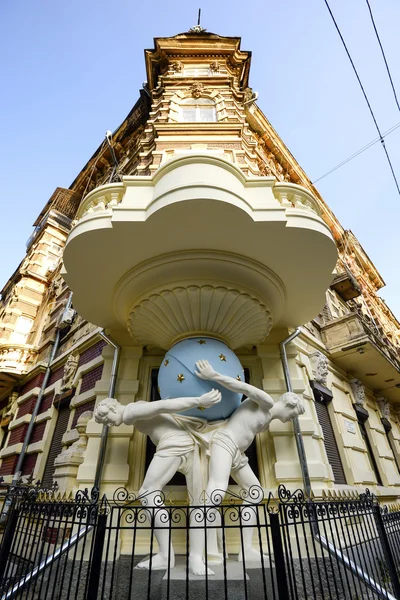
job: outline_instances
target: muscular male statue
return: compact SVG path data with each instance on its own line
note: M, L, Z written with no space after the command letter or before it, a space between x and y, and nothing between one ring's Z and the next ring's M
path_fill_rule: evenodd
M178 422L174 419L173 414L196 407L207 408L221 401L221 393L215 389L199 397L178 398L151 402L139 401L127 405L123 405L113 398L108 398L100 402L94 412L94 417L97 422L112 426L118 426L123 423L129 425L134 424L137 430L149 436L152 441L156 446L156 452L147 470L139 495L142 499L142 504L149 508L154 507L148 514L150 519L154 511L155 534L159 547L159 553L151 558L151 569L168 569L168 555L170 569L174 566L175 562L173 549L170 545L169 519L168 514L163 514L162 505L158 500L160 491L165 487L176 472L184 467L183 463L188 459L195 447L194 438L180 426ZM205 574L205 567L201 552L194 555L190 562L190 569L193 574ZM150 560L140 562L136 567L150 569Z
M210 446L209 478L206 490L206 497L211 505L216 505L221 503L228 486L230 474L244 491L255 491L259 488L261 497L261 484L252 470L244 453L250 445L257 434L268 429L272 420L277 419L286 422L305 412L301 399L296 394L289 392L285 393L275 402L266 392L244 382L220 374L214 370L207 360L199 360L196 364L198 377L205 380L211 380L235 392L248 396L224 424L213 435ZM243 528L243 548L246 561L260 560L260 554L252 546L253 526L256 521L255 509L249 507L243 517L249 526ZM203 555L203 535L194 535L190 550L190 555L197 554ZM257 498L253 496L248 504L261 501L263 497Z

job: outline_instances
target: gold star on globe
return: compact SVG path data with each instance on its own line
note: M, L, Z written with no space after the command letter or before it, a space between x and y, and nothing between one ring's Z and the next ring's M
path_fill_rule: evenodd
M241 381L241 378L239 374L236 379L239 381Z
M206 344L206 341L202 339L198 341L198 345L199 344L201 345Z
M164 362L164 366L167 366L169 364L169 360L167 358Z
M226 356L222 354L220 354L219 357L221 361L226 362Z
M181 373L182 374L178 374L177 378L177 382L178 380L181 384L185 379L185 378L183 374Z

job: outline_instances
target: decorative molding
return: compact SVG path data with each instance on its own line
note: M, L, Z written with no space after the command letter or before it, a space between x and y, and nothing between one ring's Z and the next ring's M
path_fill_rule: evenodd
M137 342L144 345L150 344L167 349L180 338L192 335L212 335L225 341L232 348L248 345L259 345L270 332L272 325L272 316L269 308L251 295L240 290L221 286L206 285L202 286L190 285L186 287L177 287L163 290L144 299L129 312L128 329Z

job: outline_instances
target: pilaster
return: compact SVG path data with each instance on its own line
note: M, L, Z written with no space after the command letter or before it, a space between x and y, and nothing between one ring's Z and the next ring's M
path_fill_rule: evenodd
M311 482L313 487L319 488L325 486L330 474L321 441L317 437L317 422L313 399L309 389L304 379L300 364L298 347L293 342L286 347L289 369L293 391L303 398L305 413L299 417L300 427L303 438ZM271 487L276 487L282 483L291 488L299 487L303 489L303 483L292 423L283 423L277 420L271 422L269 435L272 439L275 461L273 473L266 474L266 479L270 481ZM271 333L264 344L258 347L258 355L262 363L263 375L263 389L276 400L287 391L281 359L279 343L288 336L289 332L285 330L278 330Z
M101 491L111 493L119 486L126 486L129 478L129 453L130 441L133 431L133 426L123 425L109 429L106 454L102 476ZM134 401L138 388L138 371L140 358L142 354L142 346L126 345L121 347L121 352L115 396L123 405ZM93 486L100 446L100 440L103 426L91 419L88 424L86 431L88 442L83 462L79 468L77 476L78 487L83 488ZM103 350L104 366L101 380L96 383L96 403L108 396L114 351L111 346L106 346ZM114 337L111 331L110 336L112 340Z

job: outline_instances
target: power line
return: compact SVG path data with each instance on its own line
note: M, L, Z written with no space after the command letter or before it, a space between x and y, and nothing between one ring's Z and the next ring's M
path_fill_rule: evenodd
M375 32L381 51L386 68L391 85L396 103L400 112L400 105L397 96L395 88L390 71L388 64L382 44L377 29L373 15L369 0L366 0L370 15L371 19Z
M361 148L350 156L321 176L313 181L312 180L312 184L314 184L326 177L358 156L381 140L382 139L378 137L373 140ZM381 138L384 138L394 131L400 127L400 122L399 122L388 130L383 133Z
M395 174L385 143L373 111L362 83L356 68L346 44L336 21L327 0L324 0L333 22L341 40L345 50L353 69L363 94L376 128L389 165L392 173L393 178L395 182L397 190L400 196L400 187Z

